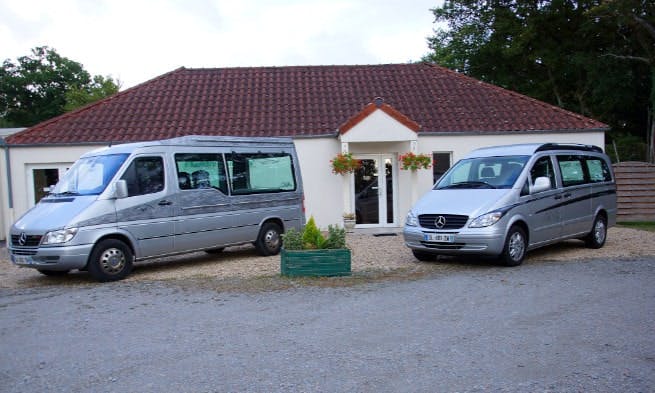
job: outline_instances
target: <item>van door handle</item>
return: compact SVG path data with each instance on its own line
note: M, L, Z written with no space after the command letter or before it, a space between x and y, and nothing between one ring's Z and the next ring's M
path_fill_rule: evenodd
M572 193L569 192L564 194L564 198L568 198L571 197Z
M172 202L167 200L163 200L159 201L158 205L163 206L173 205L172 204Z
M556 200L562 199L562 195L557 195L553 198Z

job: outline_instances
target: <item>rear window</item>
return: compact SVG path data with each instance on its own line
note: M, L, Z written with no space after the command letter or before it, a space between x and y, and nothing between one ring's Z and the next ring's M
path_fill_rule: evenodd
M582 184L604 182L612 180L611 172L608 165L605 160L597 157L592 157L580 155L558 155L557 158L562 179L562 183L564 187Z
M226 159L229 178L232 191L232 194L248 194L293 191L296 189L296 180L294 174L293 160L290 154L286 153L232 153L226 155Z

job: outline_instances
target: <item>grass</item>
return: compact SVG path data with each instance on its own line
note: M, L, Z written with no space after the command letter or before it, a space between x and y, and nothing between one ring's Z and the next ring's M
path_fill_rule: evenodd
M621 226L626 227L654 232L655 232L655 222L651 221L645 221L643 222L619 222L618 225Z

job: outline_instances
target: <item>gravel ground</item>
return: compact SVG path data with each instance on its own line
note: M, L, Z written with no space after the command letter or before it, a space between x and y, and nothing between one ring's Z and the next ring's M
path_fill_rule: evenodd
M126 281L193 280L197 279L234 282L237 287L245 279L277 277L280 271L280 256L264 257L259 256L253 247L249 245L229 248L219 255L210 255L202 252L138 263ZM348 234L347 242L352 251L352 267L354 279L365 277L406 277L433 271L461 268L463 264L480 264L478 257L465 259L442 257L439 263L419 263L404 245L402 235L390 236L375 236L371 234ZM566 261L603 258L613 259L655 256L655 232L651 232L620 227L614 227L609 229L607 243L603 248L594 250L586 248L581 241L573 240L536 250L528 254L524 264L539 261ZM17 268L9 262L6 248L1 248L0 253L0 288L20 288L49 285L94 283L93 279L85 272L75 272L63 277L46 277L31 269ZM480 263L492 263L488 260Z

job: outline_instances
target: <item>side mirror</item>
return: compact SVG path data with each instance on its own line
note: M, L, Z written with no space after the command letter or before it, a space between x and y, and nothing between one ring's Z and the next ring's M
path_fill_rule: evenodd
M548 177L540 177L536 178L534 183L531 189L531 193L536 193L548 190L552 188L550 180Z
M116 199L120 199L125 198L128 196L128 190L126 181L121 179L121 180L116 181L116 182L114 186L114 196Z

